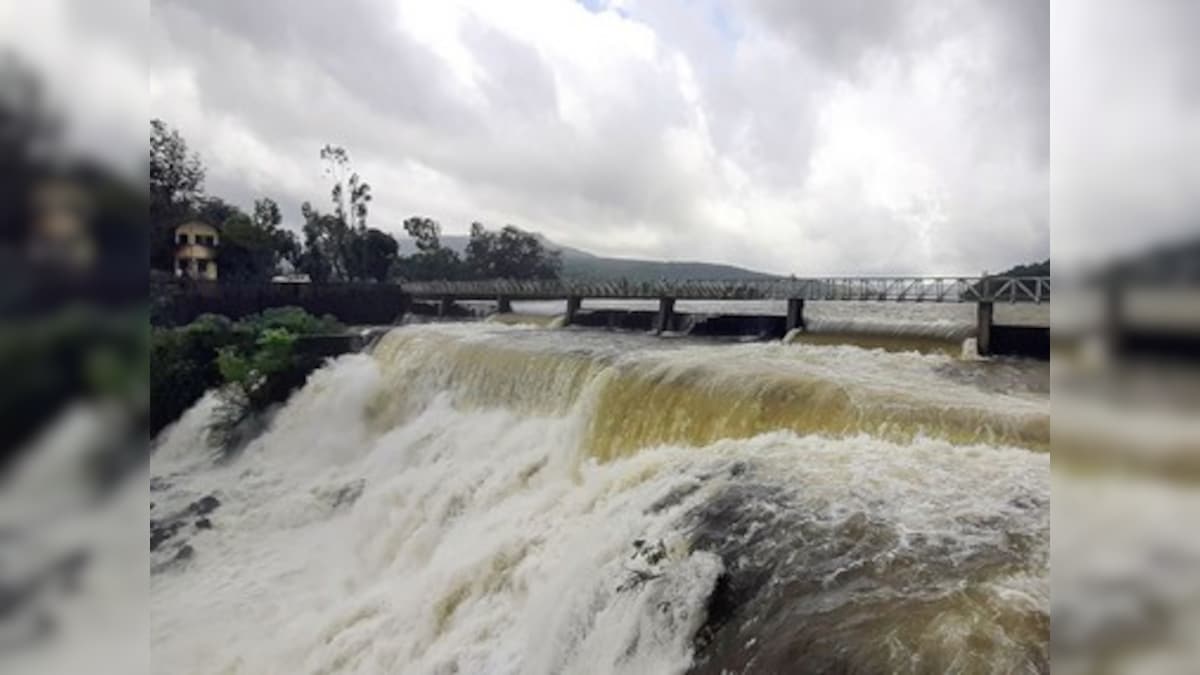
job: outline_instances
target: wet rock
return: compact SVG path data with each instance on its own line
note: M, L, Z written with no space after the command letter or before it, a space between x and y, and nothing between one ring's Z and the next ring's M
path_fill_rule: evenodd
M194 548L189 544L185 544L179 548L172 561L179 562L186 561L192 559L195 553Z
M152 519L150 522L150 550L153 551L158 549L161 545L175 536L182 524L179 520L161 521Z
M212 524L210 520L206 517L202 517L195 521L194 526L198 529L212 529Z
M208 495L189 505L188 510L197 515L205 515L210 513L220 506L221 502L213 495Z

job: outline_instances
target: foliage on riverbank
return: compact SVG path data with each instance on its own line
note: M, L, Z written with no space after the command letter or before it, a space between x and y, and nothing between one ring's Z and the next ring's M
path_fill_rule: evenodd
M320 364L322 358L296 349L297 340L303 336L337 334L345 329L333 317L317 317L294 307L268 309L235 322L219 315L204 315L182 328L154 328L151 344L151 435L156 434L176 419L210 389L219 389L222 402L217 431L228 432L251 416L284 399Z

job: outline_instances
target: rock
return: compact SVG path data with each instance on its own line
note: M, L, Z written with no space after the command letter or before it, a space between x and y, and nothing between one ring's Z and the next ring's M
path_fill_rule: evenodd
M215 496L209 495L196 501L189 505L188 510L193 513L199 515L205 515L213 511L220 506L220 502Z
M179 548L172 561L184 561L189 560L194 557L194 548L189 544L185 544Z
M181 523L178 521L172 521L164 523L160 521L150 520L150 527L151 534L150 539L150 550L154 551L163 543L172 538L177 533Z
M207 517L203 517L196 520L194 524L197 529L212 529L212 523Z

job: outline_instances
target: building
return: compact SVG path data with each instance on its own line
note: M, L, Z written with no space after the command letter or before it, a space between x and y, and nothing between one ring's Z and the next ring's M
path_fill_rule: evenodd
M96 258L96 245L89 220L92 212L92 201L87 191L77 183L66 179L52 179L44 182L34 190L32 195L33 225L27 243L29 259L38 263L52 264L58 267L85 270L92 266Z
M219 245L219 230L215 227L204 222L193 221L178 226L175 231L176 252L175 257L175 276L214 281L218 279L217 256L217 249Z

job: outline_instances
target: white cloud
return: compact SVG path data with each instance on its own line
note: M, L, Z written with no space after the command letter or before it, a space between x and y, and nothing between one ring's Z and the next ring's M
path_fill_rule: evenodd
M294 222L300 200L325 201L316 150L325 142L343 143L375 190L373 224L398 232L401 219L416 212L440 219L448 231L464 231L471 220L522 225L560 242L607 254L724 261L781 272L975 272L1047 255L1044 63L1026 53L1029 40L1046 34L1044 6L1022 1L1019 10L996 10L990 3L962 2L950 13L933 3L848 4L835 12L826 3L622 2L599 12L565 1L469 2L354 0L335 4L225 1L161 1L152 3L151 114L178 126L209 166L209 189L245 204L260 193L278 197Z

